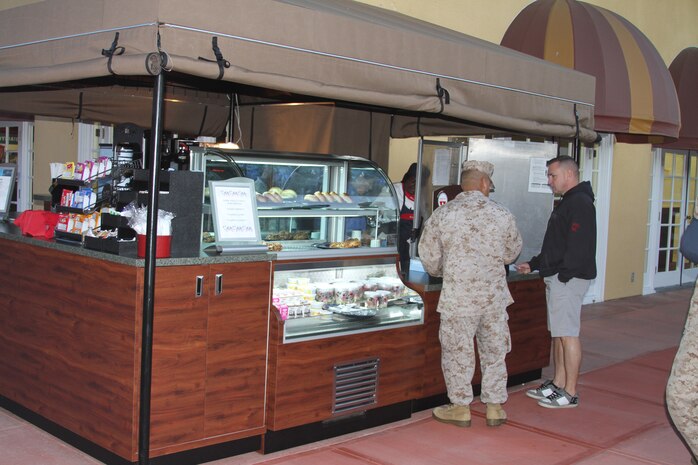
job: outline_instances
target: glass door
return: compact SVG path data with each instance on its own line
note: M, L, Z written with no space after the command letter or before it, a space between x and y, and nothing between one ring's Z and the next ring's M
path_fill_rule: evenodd
M662 173L660 193L661 197L659 204L658 250L654 281L654 287L664 287L694 282L698 274L698 268L682 256L679 250L681 234L691 220L695 206L696 186L698 182L697 172L698 160L697 154L686 151L673 151L665 150L662 154Z
M8 163L19 167L19 127L14 125L0 125L0 163L6 164ZM15 181L15 185L12 191L9 212L17 212L17 196L18 192L17 187L17 181Z
M414 223L418 230L431 215L435 207L435 192L441 188L460 184L460 166L465 159L467 146L461 142L451 142L420 139L418 157L418 178L422 181L416 186L415 193ZM410 243L410 258L418 258L418 241Z
M12 194L10 212L20 212L32 209L33 155L33 123L28 122L0 121L0 163L10 163L17 166L17 172L15 184Z

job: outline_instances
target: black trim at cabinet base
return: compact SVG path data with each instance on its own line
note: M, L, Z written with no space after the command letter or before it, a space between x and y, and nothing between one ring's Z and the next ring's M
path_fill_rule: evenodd
M412 413L449 403L446 393L432 396L399 403L323 421L277 431L268 430L263 436L255 436L162 456L151 458L150 465L194 465L255 451L269 453L342 435L410 418ZM135 465L139 462L129 461L7 398L0 395L0 406L18 416L107 465ZM521 384L541 378L542 368L508 377L507 386ZM473 386L474 395L480 395L480 385Z
M450 402L446 393L443 393L432 396L413 400L412 412L417 412L428 409L447 404ZM542 375L542 369L535 369L527 372L509 376L507 380L507 387L509 387L535 380L540 379ZM481 388L479 384L473 386L473 396L479 396Z
M412 411L412 401L406 401L399 403L327 420L276 431L268 430L264 436L263 447L263 453L269 453L342 435L409 418Z
M12 413L96 459L108 465L136 465L138 461L132 462L92 442L44 417L5 397L0 395L0 406ZM261 446L261 435L241 439L152 458L148 461L150 465L194 465L221 459L227 457L260 450Z
M507 388L515 385L522 384L535 380L541 379L542 375L542 369L541 368L533 370L527 372L514 375L508 377L507 384Z
M250 437L180 452L152 458L148 461L150 465L189 465L200 464L255 451L259 451L261 447L261 436Z

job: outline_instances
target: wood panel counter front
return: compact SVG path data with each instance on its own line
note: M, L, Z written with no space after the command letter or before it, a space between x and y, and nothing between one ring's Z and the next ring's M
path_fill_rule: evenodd
M158 260L155 283L150 456L160 458L238 440L256 439L256 447L284 447L283 433L313 424L325 428L349 418L371 417L384 423L412 413L419 402L443 395L446 391L441 372L437 305L441 285L410 278L410 286L423 296L425 323L288 343L283 342L283 322L276 311L270 313L273 254L248 259L208 258ZM143 262L5 233L0 226L0 371L0 398L5 405L18 406L92 443L122 461L101 459L110 463L135 463L138 458L138 434L142 305L144 274ZM519 277L508 282L516 303L508 308L513 349L506 360L510 376L537 372L549 363L550 341L546 327L545 296L542 279ZM377 401L362 411L334 414L335 366L379 359ZM301 433L303 442L321 440L321 436ZM222 293L216 292L216 278L222 279ZM195 295L201 279L200 296ZM474 383L480 383L478 369Z
M425 275L419 277L411 276L408 285L420 294L424 302L424 324L357 334L342 335L301 342L283 343L284 323L275 309L271 312L268 405L267 424L269 431L265 438L265 451L272 451L306 442L324 439L323 435L334 425L357 416L357 411L350 414L332 412L335 384L334 367L366 359L379 360L377 397L375 403L363 409L366 413L400 403L409 403L413 411L429 407L435 402L444 402L446 390L441 368L441 352L439 338L439 315L436 310L441 288L440 283L430 283L434 280ZM513 349L506 357L510 383L517 383L540 377L541 368L548 366L550 355L550 338L547 330L544 283L537 275L519 276L508 279L515 303L507 308ZM480 384L479 364L472 384Z
M507 283L515 303L507 307L512 349L506 358L507 370L511 384L537 378L543 368L548 366L550 359L551 341L547 326L547 319L544 282L535 274L510 276ZM440 280L436 280L423 273L411 273L410 278L411 287L421 294L425 302L425 317L424 328L426 340L424 369L422 373L421 394L422 398L440 395L447 392L441 368L441 349L439 339L440 318L437 308L441 287ZM478 360L472 383L478 385L482 379Z
M142 302L144 268L93 257L37 242L0 239L0 354L0 396L130 462L137 462ZM265 430L264 408L271 260L264 258L259 261L157 267L154 306L150 457L155 457L247 437L262 435ZM222 281L222 293L215 294L213 282L218 275ZM200 296L195 296L197 279L203 279Z

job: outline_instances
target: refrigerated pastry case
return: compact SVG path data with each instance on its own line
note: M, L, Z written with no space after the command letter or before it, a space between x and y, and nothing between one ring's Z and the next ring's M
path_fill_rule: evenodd
M277 262L274 266L274 281L272 303L283 323L283 343L288 343L416 325L423 323L423 303L420 296L404 284L397 274L395 257L387 256L308 261Z
M210 180L222 180L240 176L254 180L257 210L262 238L272 251L279 252L279 259L358 255L372 255L397 253L397 232L398 204L393 186L386 174L371 160L356 157L300 153L218 149L210 148L192 148L189 169L206 172L206 186ZM210 201L205 187L203 199L203 223L201 243L203 250L215 242L210 210Z

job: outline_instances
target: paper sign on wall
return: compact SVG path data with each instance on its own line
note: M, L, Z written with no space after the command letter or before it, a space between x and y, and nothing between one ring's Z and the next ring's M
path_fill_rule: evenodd
M551 190L547 182L547 168L546 164L547 160L546 158L540 158L532 157L529 162L529 171L528 192L550 194Z

